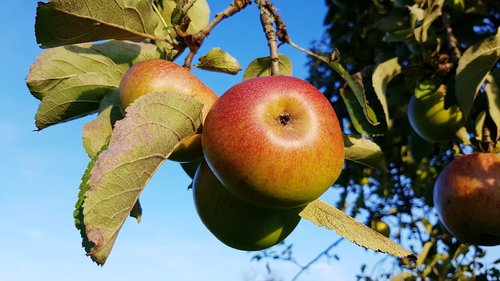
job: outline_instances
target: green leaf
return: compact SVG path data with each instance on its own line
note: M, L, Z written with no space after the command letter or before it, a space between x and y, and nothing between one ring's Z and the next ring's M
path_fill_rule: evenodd
M237 74L241 69L241 67L237 60L225 51L219 48L213 48L208 51L206 55L200 57L199 62L201 62L193 67L195 67L210 71L226 73L231 74Z
M123 119L119 104L119 99L117 91L116 91L102 98L100 104L98 117L84 125L82 138L83 146L89 157L93 158L109 140L111 136L114 124L118 120Z
M488 101L488 112L495 124L497 128L497 132L496 134L497 140L493 140L497 142L500 138L500 69L496 68L486 77L486 81L485 90Z
M249 64L245 71L243 79L246 80L252 78L263 76L271 76L271 57L262 57L254 60ZM279 57L279 64L280 74L287 76L292 76L293 73L292 68L292 63L289 58L284 55L280 54Z
M435 245L435 241L433 240L426 242L423 246L422 250L420 252L417 257L416 266L419 267L423 265L430 251Z
M189 18L189 24L187 30L184 32L188 35L196 34L207 26L209 22L210 13L210 9L208 4L206 0L196 0L194 4L187 12L187 18ZM183 1L165 0L161 0L161 13L166 22L172 24L176 21L172 15L177 12L180 11L178 6L184 4Z
M42 129L52 125L92 113L98 109L101 99L108 94L113 93L118 87L122 77L132 64L149 59L160 58L161 54L153 44L140 44L117 41L109 41L101 44L81 44L49 49L43 52L32 65L26 81L31 93L37 98L42 100L35 118L37 128Z
M132 217L136 219L138 223L140 223L142 218L142 207L139 199L138 199L132 208L132 209L130 212L130 217Z
M470 113L475 98L487 75L499 59L500 55L500 27L495 35L487 38L469 47L463 54L459 61L456 73L455 82L455 92L459 106L463 113L465 118L467 119Z
M167 28L157 28L162 25L160 16L154 13L152 0L139 0L135 1L125 0L116 0L112 1L102 0L53 0L48 3L38 2L35 30L37 42L43 48L47 48L79 43L90 42L109 39L140 41L147 39L166 40Z
M414 254L409 251L398 244L385 237L385 236L365 225L357 221L338 209L318 199L310 203L303 209L299 215L303 218L308 220L318 226L326 228L330 230L335 230L338 234L360 246L374 250L374 251L387 253L402 258L414 258Z
M387 86L392 79L401 73L402 69L397 57L395 57L377 65L372 75L372 82L374 90L381 104L383 109L386 122L390 128L389 115L386 94Z
M445 0L432 0L427 2L427 9L425 10L418 8L418 4L409 7L412 18L412 25L414 28L414 34L415 38L419 43L423 43L427 42L428 38L428 31L430 27L435 20L441 16L442 7L444 4Z
M370 167L386 172L388 171L386 165L385 157L380 147L375 143L367 139L360 136L347 135L343 135L344 140L345 152L345 159L356 162L364 165Z
M362 101L356 96L350 87L345 87L340 90L340 94L345 104L347 109L353 125L357 132L365 135L372 136L383 135L385 131L385 127L378 121L376 121L377 119L376 113L368 103L365 96L363 90L363 97L361 97ZM371 122L368 120L372 120Z
M114 130L107 150L101 153L92 168L88 181L89 189L85 193L85 197L83 205L83 220L85 227L86 236L93 245L87 252L92 259L100 265L104 264L110 253L120 230L125 220L132 210L146 184L158 168L168 157L179 142L195 133L201 125L201 114L202 104L189 96L177 94L152 93L141 97L127 108L126 118L116 122Z

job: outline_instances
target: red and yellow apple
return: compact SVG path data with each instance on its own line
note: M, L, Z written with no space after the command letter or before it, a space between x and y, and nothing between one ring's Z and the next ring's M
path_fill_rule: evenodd
M342 132L336 115L328 99L312 85L303 80L288 76L268 76L246 80L232 87L217 100L205 119L202 143L204 156L217 177L230 192L241 200L253 205L268 208L293 208L301 206L318 198L336 181L342 169L344 161L344 146Z
M467 243L487 246L500 245L500 155L491 153L475 153L455 158L440 174L435 184L433 193L435 207L443 224L449 232L462 242Z
M132 66L125 74L121 81L119 88L120 107L124 113L125 108L139 97L149 93L163 93L167 94L171 93L184 94L192 97L203 103L202 117L205 118L212 105L218 98L216 94L193 74L189 70L170 61L159 59L153 59L140 62ZM181 162L187 162L191 160L202 156L201 141L201 136L197 134L180 142L172 154L168 159Z
M252 251L264 249L272 246L284 240L295 228L300 220L299 213L301 209L289 209L283 210L260 208L243 202L239 200L226 190L204 161L197 169L193 182L193 189L194 201L197 213L204 224L209 230L213 234L223 243L231 247L242 250Z
M408 106L408 116L410 124L416 133L424 139L432 143L449 141L454 139L457 131L463 126L463 116L458 106L454 105L445 110L445 97L446 89L442 86L438 88L431 84L423 83L417 86L416 92L421 92L411 97Z

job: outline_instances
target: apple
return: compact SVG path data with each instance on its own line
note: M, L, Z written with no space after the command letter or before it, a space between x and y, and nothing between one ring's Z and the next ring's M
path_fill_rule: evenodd
M318 198L336 181L342 169L344 161L344 146L342 132L336 115L328 99L312 85L303 80L288 76L269 76L249 79L237 84L224 93L215 103L205 119L202 141L203 153L209 165L217 177L230 192L241 200L259 207L272 208L294 208L308 203Z
M172 93L184 94L192 97L203 103L202 117L205 118L212 105L218 98L216 94L193 74L187 69L173 62L161 59L153 59L140 62L134 65L126 72L119 85L119 92L120 106L123 112L125 112L125 108L141 96L150 93L163 93L167 94ZM201 139L201 135L195 135L182 141L175 149L168 159L181 162L188 162L195 158L202 157Z
M485 246L500 245L500 155L491 153L474 153L469 155L458 157L445 167L438 177L433 192L434 204L440 219L447 230L461 242Z
M386 237L390 237L390 228L388 224L383 221L379 219L375 219L371 221L371 228L380 233Z
M428 87L428 89L420 90L424 92L423 94L411 96L408 106L408 116L410 124L416 133L424 139L433 143L450 141L454 139L457 131L463 126L463 118L462 113L457 105L453 105L447 109L444 108L445 104L445 90L444 86L437 88L431 85L422 85L422 84L416 87Z
M239 200L226 190L210 169L205 160L197 169L193 182L193 193L196 210L200 218L209 231L223 243L233 248L243 250L252 251L264 249L272 246L282 241L293 231L300 221L299 213L302 209L289 209L283 210L262 208L247 204Z

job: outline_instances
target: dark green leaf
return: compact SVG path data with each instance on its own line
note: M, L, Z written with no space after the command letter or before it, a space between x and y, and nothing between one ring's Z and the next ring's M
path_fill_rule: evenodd
M466 50L460 59L456 73L455 82L455 90L458 103L466 119L468 118L475 98L487 75L499 59L500 55L500 28L495 35L487 38L473 45Z

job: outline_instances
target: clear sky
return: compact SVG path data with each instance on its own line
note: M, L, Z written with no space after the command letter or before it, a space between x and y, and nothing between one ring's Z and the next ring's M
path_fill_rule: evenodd
M178 281L211 280L252 281L263 280L265 264L250 260L254 254L228 248L213 237L204 227L195 212L190 191L185 190L190 182L176 163L166 162L149 183L142 195L141 202L144 210L142 223L138 224L132 219L127 220L104 267L98 267L84 254L79 233L74 227L72 214L81 177L89 160L81 144L82 125L91 120L94 116L51 127L40 132L35 132L34 118L39 102L31 96L24 82L30 66L41 51L35 42L34 27L36 1L6 1L0 10L0 51L4 63L0 71L3 107L0 111L0 200L0 281L46 281L115 280L127 281L146 280L174 280ZM201 54L213 47L220 47L231 53L245 68L254 57L266 56L268 52L265 38L260 25L257 7L253 4L239 14L220 24L205 41ZM287 24L290 35L297 44L308 48L313 40L319 40L323 33L322 22L327 9L322 1L274 0ZM340 262L321 260L298 280L354 280L361 263L385 258L385 254L375 254L344 240L335 252L342 258ZM318 228L303 220L286 241L294 243L294 251L300 262L306 263L339 237L333 232ZM207 72L195 69L194 73L219 94L242 79L242 73L235 76ZM295 77L306 78L305 55L286 46L279 50L293 60ZM299 269L290 263L272 262L271 267L277 277L288 281ZM230 1L209 1L213 13L223 9ZM334 203L332 192L328 191L322 199Z

